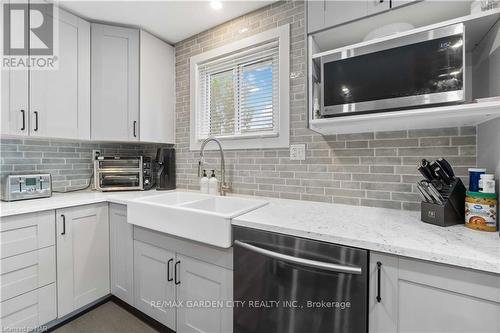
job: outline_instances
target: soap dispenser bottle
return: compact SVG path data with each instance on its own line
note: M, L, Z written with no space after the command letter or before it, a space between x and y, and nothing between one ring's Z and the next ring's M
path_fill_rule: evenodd
M203 175L201 179L200 180L200 192L206 194L210 193L209 192L209 178L207 177L206 170L203 170Z
M212 195L217 195L218 189L218 180L215 175L215 170L211 170L212 172L211 176L209 180L209 194Z

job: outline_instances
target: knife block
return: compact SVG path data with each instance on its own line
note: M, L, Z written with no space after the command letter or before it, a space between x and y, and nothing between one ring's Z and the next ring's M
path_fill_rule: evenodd
M435 203L423 202L421 204L421 220L424 222L444 227L459 224L465 224L465 199L466 189L460 178L456 178L447 192L440 194L448 195L443 204L441 205Z

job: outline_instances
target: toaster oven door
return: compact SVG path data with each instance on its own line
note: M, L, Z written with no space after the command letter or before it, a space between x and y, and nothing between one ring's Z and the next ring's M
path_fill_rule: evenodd
M131 190L142 190L143 188L142 173L138 172L128 172L126 171L122 172L118 172L101 172L97 174L96 185L97 183L97 189L101 191L108 191Z

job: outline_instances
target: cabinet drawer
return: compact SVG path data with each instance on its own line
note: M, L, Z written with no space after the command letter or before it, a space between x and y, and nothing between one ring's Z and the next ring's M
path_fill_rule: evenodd
M435 288L447 290L451 292L462 294L498 303L500 303L500 276L496 274L476 271L457 267L411 259L399 258L399 279Z
M4 301L11 298L54 282L56 278L55 246L48 247L25 253L0 260L0 301Z
M23 332L30 331L56 318L56 290L55 283L46 286L5 301L0 303L0 318L2 329L9 331L16 331Z
M55 214L53 210L36 213L19 215L2 218L0 224L0 259L12 256L50 246L55 244Z

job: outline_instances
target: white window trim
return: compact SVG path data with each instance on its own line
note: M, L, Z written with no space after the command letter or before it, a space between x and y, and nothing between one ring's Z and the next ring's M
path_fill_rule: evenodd
M290 25L286 24L277 28L266 31L203 53L194 56L190 58L190 150L200 150L202 139L197 138L197 120L198 111L201 106L199 83L199 72L198 68L199 64L250 47L268 42L274 40L278 40L279 46L279 75L278 79L279 89L279 120L278 135L253 135L249 138L244 136L228 138L218 138L221 142L224 150L269 148L288 148L289 144L290 130L289 126L290 122L289 98L290 90L289 72L290 70L290 37L289 38ZM217 145L207 145L206 149L210 150L217 149Z

